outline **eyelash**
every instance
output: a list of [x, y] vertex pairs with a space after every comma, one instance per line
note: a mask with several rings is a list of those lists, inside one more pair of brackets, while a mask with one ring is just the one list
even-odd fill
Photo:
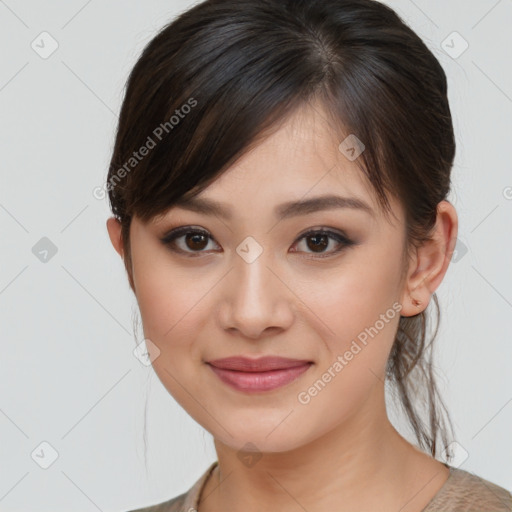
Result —
[[[306, 253], [314, 256], [308, 256], [309, 259], [319, 259], [331, 257], [345, 249], [357, 243], [342, 234], [325, 228], [320, 229], [312, 229], [301, 235], [299, 237], [294, 244], [314, 235], [319, 236], [326, 236], [340, 244], [340, 247], [331, 252], [323, 253]], [[183, 226], [172, 230], [165, 235], [161, 240], [164, 245], [169, 247], [173, 252], [185, 254], [189, 257], [199, 257], [203, 253], [207, 251], [187, 251], [176, 248], [175, 244], [177, 239], [187, 234], [203, 235], [217, 243], [213, 237], [206, 231], [201, 229], [195, 229], [188, 226]]]

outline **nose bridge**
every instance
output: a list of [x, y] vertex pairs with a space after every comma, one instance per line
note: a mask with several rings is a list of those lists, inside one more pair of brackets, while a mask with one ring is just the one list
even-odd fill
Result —
[[233, 266], [230, 276], [226, 300], [227, 306], [223, 319], [223, 328], [235, 328], [249, 337], [258, 337], [267, 327], [286, 327], [292, 316], [285, 291], [285, 287], [274, 274], [272, 254], [254, 240], [249, 237], [237, 247], [236, 252], [233, 256]]
[[236, 299], [235, 304], [238, 309], [248, 308], [255, 311], [259, 309], [261, 314], [262, 309], [270, 308], [273, 298], [271, 278], [275, 277], [269, 269], [271, 263], [268, 251], [258, 251], [250, 242], [247, 244], [240, 244], [233, 262], [234, 286], [233, 294]]

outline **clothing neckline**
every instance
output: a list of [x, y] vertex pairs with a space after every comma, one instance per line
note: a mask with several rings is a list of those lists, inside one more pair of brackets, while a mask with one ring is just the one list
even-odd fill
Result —
[[[191, 509], [191, 508], [197, 511], [199, 506], [200, 501], [203, 497], [202, 495], [207, 483], [213, 472], [218, 465], [218, 460], [212, 463], [196, 483], [186, 497], [183, 509], [187, 511]], [[455, 474], [459, 469], [443, 462], [443, 465], [450, 471], [447, 479], [441, 487], [425, 506], [420, 512], [426, 512], [433, 502], [443, 495], [451, 484]]]
[[451, 483], [454, 476], [455, 470], [459, 469], [442, 462], [444, 466], [449, 469], [449, 473], [448, 477], [444, 483], [439, 490], [438, 490], [421, 511], [422, 512], [427, 512], [429, 507], [433, 504], [433, 502], [446, 492], [446, 490]]
[[186, 495], [185, 500], [183, 504], [183, 510], [188, 511], [192, 510], [197, 511], [199, 506], [199, 503], [202, 497], [203, 492], [207, 482], [214, 470], [218, 465], [218, 461], [214, 461], [194, 485], [192, 489]]

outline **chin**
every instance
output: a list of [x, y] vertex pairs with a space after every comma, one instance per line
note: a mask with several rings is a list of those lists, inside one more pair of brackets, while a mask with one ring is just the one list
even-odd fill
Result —
[[285, 428], [278, 432], [283, 425], [276, 427], [276, 423], [271, 429], [263, 428], [259, 429], [255, 428], [241, 427], [226, 425], [226, 430], [237, 433], [232, 437], [224, 431], [211, 433], [215, 440], [237, 452], [270, 453], [281, 453], [293, 450], [307, 443], [307, 439], [301, 437], [299, 432], [295, 430], [295, 436], [290, 436], [290, 428]]

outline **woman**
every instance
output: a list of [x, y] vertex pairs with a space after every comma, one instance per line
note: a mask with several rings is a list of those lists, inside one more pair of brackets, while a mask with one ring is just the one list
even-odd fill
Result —
[[[188, 414], [213, 435], [218, 459], [187, 492], [144, 511], [367, 511], [512, 510], [512, 495], [502, 487], [438, 459], [452, 460], [455, 443], [447, 428], [428, 356], [427, 309], [448, 268], [457, 237], [457, 214], [448, 199], [455, 144], [444, 70], [423, 42], [390, 8], [373, 0], [218, 0], [199, 3], [170, 23], [148, 44], [129, 77], [107, 183], [113, 217], [106, 222], [112, 244], [123, 259], [140, 310], [149, 358], [161, 382]], [[393, 384], [418, 442], [418, 448], [401, 436], [388, 419], [385, 398], [386, 382]]]

